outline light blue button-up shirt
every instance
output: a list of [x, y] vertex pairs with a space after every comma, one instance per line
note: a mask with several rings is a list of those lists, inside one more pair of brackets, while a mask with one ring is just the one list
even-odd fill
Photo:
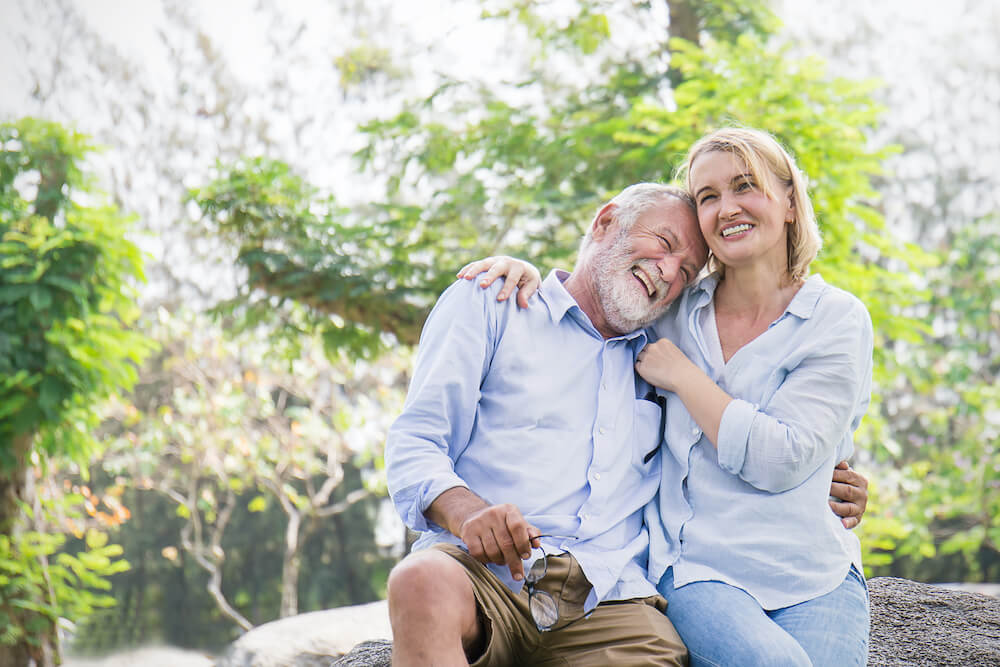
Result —
[[766, 331], [724, 362], [715, 321], [713, 297], [718, 280], [711, 275], [680, 298], [668, 314], [651, 327], [650, 338], [668, 338], [734, 399], [723, 412], [716, 450], [675, 394], [667, 393], [666, 445], [670, 455], [664, 459], [660, 493], [647, 512], [650, 534], [650, 576], [656, 580], [673, 565], [675, 587], [694, 581], [719, 580], [746, 590], [766, 609], [783, 608], [830, 592], [842, 582], [852, 562], [861, 570], [859, 541], [830, 510], [827, 502], [832, 471], [836, 463], [853, 454], [853, 435], [868, 407], [871, 388], [873, 335], [871, 321], [865, 306], [849, 293], [826, 284], [818, 275], [809, 278], [783, 313]]
[[[414, 374], [403, 412], [389, 431], [386, 453], [389, 492], [406, 525], [422, 533], [414, 549], [445, 541], [461, 545], [461, 540], [426, 519], [424, 512], [443, 491], [465, 486], [491, 504], [513, 503], [541, 533], [578, 537], [574, 540], [544, 542], [548, 552], [570, 551], [576, 558], [593, 587], [585, 607], [590, 610], [599, 601], [644, 597], [657, 593], [646, 576], [648, 536], [643, 524], [643, 508], [656, 492], [660, 479], [660, 406], [643, 398], [650, 387], [633, 373], [635, 356], [647, 340], [643, 331], [605, 340], [562, 285], [566, 272], [550, 273], [526, 310], [519, 312], [514, 300], [496, 302], [499, 282], [484, 291], [476, 281], [459, 280], [440, 297], [422, 332]], [[521, 590], [505, 566], [489, 566], [514, 591]], [[541, 553], [536, 549], [525, 568]]]

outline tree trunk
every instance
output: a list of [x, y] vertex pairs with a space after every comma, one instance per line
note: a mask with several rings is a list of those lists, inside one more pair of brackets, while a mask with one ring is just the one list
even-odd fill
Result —
[[293, 616], [298, 613], [298, 604], [297, 593], [300, 565], [300, 554], [299, 535], [301, 523], [301, 515], [298, 511], [288, 512], [288, 524], [286, 528], [286, 543], [283, 562], [282, 577], [281, 602], [279, 616], [283, 618]]
[[694, 3], [689, 0], [669, 0], [669, 37], [678, 37], [700, 45], [699, 30], [699, 21], [694, 7]]
[[[17, 504], [25, 498], [25, 489], [26, 459], [31, 439], [31, 435], [23, 435], [15, 437], [10, 447], [10, 454], [14, 461], [13, 466], [6, 468], [0, 468], [0, 534], [12, 535], [22, 514]], [[32, 657], [30, 646], [23, 640], [12, 646], [0, 645], [0, 667], [24, 667], [30, 664]], [[0, 609], [13, 618], [22, 619], [24, 611], [9, 607], [6, 600], [0, 599]]]
[[18, 505], [19, 501], [26, 501], [26, 486], [27, 458], [33, 434], [23, 434], [15, 437], [10, 447], [10, 454], [14, 462], [13, 466], [8, 468], [0, 468], [0, 534], [11, 535], [21, 515]]
[[[14, 462], [12, 466], [0, 469], [0, 534], [13, 535], [20, 529], [19, 524], [22, 518], [19, 502], [30, 502], [26, 481], [29, 472], [27, 462], [33, 434], [23, 434], [15, 437], [9, 447], [9, 453]], [[12, 646], [0, 645], [0, 667], [24, 667], [31, 665], [46, 667], [54, 663], [55, 644], [51, 635], [55, 629], [50, 627], [44, 636], [36, 637], [42, 644], [35, 649], [23, 639]], [[24, 627], [27, 616], [33, 612], [8, 606], [4, 596], [0, 594], [0, 609]], [[6, 593], [1, 588], [0, 593]]]
[[26, 667], [33, 664], [32, 654], [30, 653], [29, 648], [24, 642], [11, 646], [0, 645], [0, 667]]

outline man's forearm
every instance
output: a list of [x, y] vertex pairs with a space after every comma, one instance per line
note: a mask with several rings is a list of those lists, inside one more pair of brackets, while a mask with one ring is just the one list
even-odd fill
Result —
[[524, 576], [522, 560], [529, 558], [532, 546], [540, 546], [536, 537], [541, 532], [525, 520], [518, 507], [509, 503], [491, 505], [465, 487], [453, 487], [438, 496], [425, 511], [424, 516], [461, 539], [468, 549], [471, 556], [480, 562], [507, 565], [514, 580], [522, 580]]
[[428, 519], [457, 536], [461, 537], [460, 532], [462, 525], [469, 516], [489, 506], [487, 502], [465, 487], [453, 487], [440, 494], [431, 504], [424, 513]]

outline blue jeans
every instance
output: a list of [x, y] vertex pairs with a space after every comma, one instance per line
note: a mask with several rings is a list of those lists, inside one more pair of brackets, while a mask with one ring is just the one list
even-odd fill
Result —
[[843, 583], [830, 593], [802, 603], [770, 611], [764, 610], [755, 599], [741, 589], [716, 581], [694, 582], [674, 589], [672, 568], [668, 569], [659, 583], [658, 590], [668, 600], [667, 615], [689, 649], [691, 667], [743, 665], [768, 666], [828, 666], [845, 667], [866, 665], [869, 631], [869, 610], [867, 589], [862, 576], [852, 567]]

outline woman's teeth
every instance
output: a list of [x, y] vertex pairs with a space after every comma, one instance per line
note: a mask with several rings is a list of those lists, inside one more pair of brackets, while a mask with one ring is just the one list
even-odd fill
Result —
[[753, 226], [747, 223], [743, 223], [738, 225], [727, 228], [722, 231], [722, 236], [725, 238], [735, 234], [750, 230]]

